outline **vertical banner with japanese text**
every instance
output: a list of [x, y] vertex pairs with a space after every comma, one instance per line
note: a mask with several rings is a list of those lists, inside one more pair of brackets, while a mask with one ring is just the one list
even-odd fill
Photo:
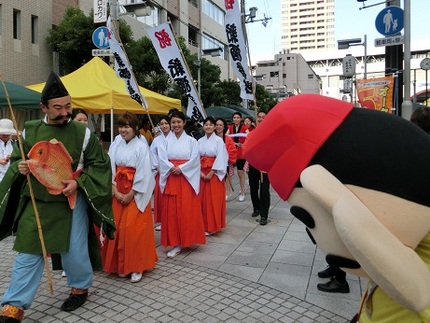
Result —
[[187, 66], [184, 61], [181, 52], [170, 27], [169, 23], [164, 23], [152, 28], [147, 29], [148, 34], [159, 57], [161, 64], [165, 70], [181, 89], [188, 99], [187, 112], [187, 116], [196, 120], [201, 123], [205, 118], [205, 114], [192, 78]]
[[146, 98], [141, 94], [136, 80], [133, 73], [127, 57], [125, 52], [122, 46], [116, 38], [114, 29], [112, 23], [111, 17], [109, 17], [106, 25], [108, 33], [109, 46], [113, 54], [115, 61], [115, 70], [118, 77], [124, 80], [128, 92], [131, 98], [138, 102], [143, 108], [148, 109], [148, 104]]
[[253, 94], [252, 83], [248, 62], [247, 48], [246, 47], [242, 25], [242, 19], [239, 7], [239, 1], [235, 0], [225, 0], [225, 8], [226, 12], [225, 19], [225, 27], [232, 65], [236, 75], [239, 78], [241, 91], [240, 97], [243, 99], [254, 100]]
[[93, 0], [94, 21], [94, 23], [103, 23], [107, 21], [107, 0]]
[[388, 113], [393, 114], [394, 76], [388, 76], [386, 77], [377, 78], [369, 79], [361, 79], [357, 80], [357, 93], [359, 101], [362, 107], [377, 110]]

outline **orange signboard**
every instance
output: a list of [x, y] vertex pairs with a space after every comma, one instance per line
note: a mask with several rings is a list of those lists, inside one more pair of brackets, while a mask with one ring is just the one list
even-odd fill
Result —
[[377, 78], [369, 79], [363, 79], [357, 80], [357, 93], [359, 101], [362, 107], [377, 110], [384, 112], [391, 113], [393, 112], [393, 105], [394, 83], [394, 76], [388, 76], [386, 77]]

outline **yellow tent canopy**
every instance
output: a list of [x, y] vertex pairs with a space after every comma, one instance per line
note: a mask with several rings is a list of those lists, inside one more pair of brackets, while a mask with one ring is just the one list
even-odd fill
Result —
[[[101, 59], [95, 56], [92, 60], [75, 71], [60, 78], [69, 92], [72, 100], [73, 107], [83, 108], [87, 113], [110, 114], [120, 114], [126, 111], [138, 114], [141, 113], [146, 113], [146, 111], [141, 105], [131, 98], [126, 89], [125, 82], [117, 76], [115, 71]], [[162, 95], [139, 86], [141, 92], [145, 97], [148, 103], [149, 114], [167, 114], [171, 108], [176, 108], [181, 109], [181, 101]], [[27, 88], [38, 92], [42, 92], [45, 82], [27, 86]]]

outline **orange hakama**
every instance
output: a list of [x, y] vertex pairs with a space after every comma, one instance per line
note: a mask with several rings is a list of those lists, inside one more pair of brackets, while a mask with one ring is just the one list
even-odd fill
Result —
[[[167, 179], [166, 185], [164, 191], [161, 196], [161, 212], [162, 216], [161, 221], [161, 243], [164, 247], [171, 246], [177, 246], [188, 247], [197, 244], [205, 244], [206, 242], [200, 198], [187, 180], [184, 175], [178, 175], [170, 174]], [[187, 160], [169, 160], [175, 166], [183, 164]]]
[[[114, 234], [115, 236], [114, 240], [106, 240], [102, 250], [103, 268], [105, 272], [112, 273], [123, 274], [127, 275], [133, 272], [142, 272], [154, 268], [158, 258], [156, 253], [152, 214], [150, 202], [146, 207], [144, 213], [140, 212], [133, 197], [131, 202], [127, 205], [122, 205], [117, 199], [113, 199], [113, 204], [114, 218], [117, 229]], [[124, 194], [128, 193], [132, 188], [135, 170], [134, 168], [128, 167], [118, 166], [115, 179], [118, 191]]]
[[[204, 224], [206, 232], [219, 232], [221, 229], [226, 227], [226, 207], [225, 196], [226, 192], [225, 185], [225, 180], [220, 181], [218, 177], [214, 174], [210, 181], [200, 180], [200, 192]], [[206, 175], [211, 171], [216, 157], [209, 157], [203, 156], [201, 159], [201, 171]]]

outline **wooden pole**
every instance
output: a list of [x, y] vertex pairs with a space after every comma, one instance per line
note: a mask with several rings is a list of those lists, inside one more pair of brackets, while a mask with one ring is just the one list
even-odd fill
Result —
[[[131, 76], [134, 80], [137, 87], [137, 91], [138, 91], [141, 98], [142, 99], [143, 97], [140, 91], [138, 83], [134, 73], [132, 65], [131, 65], [124, 47], [121, 40], [120, 36], [118, 19], [112, 19], [111, 21], [113, 25], [113, 30], [116, 35], [115, 39], [116, 38], [126, 58], [129, 63], [131, 74]], [[146, 112], [151, 125], [154, 130], [154, 124], [150, 115], [148, 107], [143, 106]], [[113, 125], [111, 125], [112, 129]]]
[[[247, 49], [247, 55], [249, 68], [249, 72], [251, 77], [252, 90], [253, 94], [253, 101], [255, 121], [256, 127], [258, 126], [258, 119], [257, 117], [258, 113], [258, 109], [256, 101], [256, 87], [254, 78], [252, 72], [252, 68], [250, 56], [249, 42], [248, 41], [246, 26], [245, 21], [245, 0], [241, 0], [242, 20], [242, 26], [244, 35], [245, 45]], [[260, 182], [263, 183], [263, 174], [260, 170]]]
[[[47, 274], [48, 283], [51, 294], [53, 294], [53, 285], [50, 272], [49, 265], [47, 259], [47, 255], [42, 228], [40, 218], [37, 207], [34, 195], [33, 187], [32, 186], [30, 173], [26, 175], [32, 203], [36, 220], [39, 238], [41, 245], [46, 274]], [[8, 105], [13, 123], [15, 129], [18, 129], [17, 123], [15, 117], [10, 100], [6, 86], [3, 79], [0, 74], [0, 80], [3, 86]], [[26, 157], [24, 152], [23, 147], [21, 136], [18, 130], [17, 132], [18, 143], [22, 160], [25, 161]]]
[[248, 39], [247, 34], [245, 19], [245, 0], [241, 0], [241, 9], [242, 23], [242, 27], [244, 35], [245, 46], [247, 50], [247, 52], [248, 66], [251, 79], [252, 89], [253, 95], [254, 117], [256, 125], [258, 125], [257, 120], [257, 116], [258, 110], [257, 112], [256, 93], [256, 87], [254, 78], [252, 72], [252, 68], [250, 55], [250, 51]]

